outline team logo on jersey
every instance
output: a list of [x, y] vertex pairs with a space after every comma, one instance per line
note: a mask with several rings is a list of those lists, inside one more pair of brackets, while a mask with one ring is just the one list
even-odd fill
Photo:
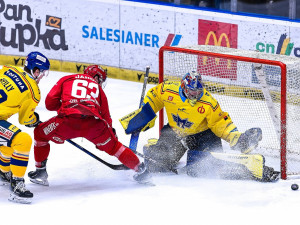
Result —
[[200, 107], [198, 107], [197, 111], [201, 114], [205, 113], [205, 107], [204, 109], [203, 105]]
[[168, 101], [173, 101], [173, 96], [169, 96], [168, 99]]
[[175, 122], [176, 122], [177, 126], [184, 129], [186, 128], [190, 128], [193, 124], [193, 123], [188, 121], [188, 119], [181, 119], [179, 115], [178, 114], [176, 115], [172, 114], [172, 117]]

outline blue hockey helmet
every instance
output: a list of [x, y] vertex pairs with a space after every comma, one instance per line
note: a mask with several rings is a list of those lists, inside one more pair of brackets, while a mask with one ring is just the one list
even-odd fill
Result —
[[184, 75], [181, 82], [181, 87], [186, 97], [190, 100], [199, 100], [202, 95], [203, 91], [203, 85], [201, 75], [195, 71], [191, 71]]
[[[50, 64], [48, 58], [41, 53], [39, 52], [33, 52], [29, 53], [25, 61], [24, 65], [25, 71], [30, 72], [30, 73], [34, 79], [38, 82], [43, 76], [47, 76], [49, 72]], [[38, 69], [39, 71], [36, 70]]]

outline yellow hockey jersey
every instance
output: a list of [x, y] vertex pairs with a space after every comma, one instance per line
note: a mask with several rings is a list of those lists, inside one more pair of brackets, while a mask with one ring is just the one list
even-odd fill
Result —
[[40, 101], [40, 91], [36, 81], [20, 68], [18, 67], [5, 65], [0, 71], [0, 120], [6, 120], [14, 114], [19, 113], [19, 123], [24, 125], [31, 124], [36, 122], [36, 118], [34, 114], [34, 110]]
[[229, 133], [237, 130], [236, 126], [233, 123], [227, 112], [222, 111], [218, 102], [205, 88], [202, 96], [193, 107], [190, 103], [188, 99], [184, 96], [181, 87], [181, 82], [169, 82], [167, 81], [156, 86], [149, 90], [144, 100], [144, 103], [150, 102], [149, 103], [154, 111], [156, 113], [164, 107], [167, 114], [169, 124], [177, 134], [183, 137], [188, 135], [192, 135], [210, 129], [217, 136], [229, 142], [230, 140]]

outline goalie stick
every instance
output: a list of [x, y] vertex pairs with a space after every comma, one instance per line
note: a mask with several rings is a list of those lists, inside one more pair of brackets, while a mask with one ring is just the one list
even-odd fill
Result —
[[[139, 137], [140, 132], [133, 132], [131, 136], [129, 147], [134, 153], [138, 153], [137, 152], [136, 150]], [[144, 99], [146, 87], [149, 74], [150, 67], [148, 65], [146, 68], [146, 74], [145, 72], [143, 87], [140, 101], [139, 108], [141, 108], [141, 107]]]
[[114, 170], [128, 170], [129, 168], [122, 164], [118, 164], [118, 165], [111, 164], [103, 160], [97, 156], [87, 150], [78, 144], [71, 140], [65, 140], [71, 144], [84, 152], [94, 158], [98, 161], [102, 163], [110, 168]]

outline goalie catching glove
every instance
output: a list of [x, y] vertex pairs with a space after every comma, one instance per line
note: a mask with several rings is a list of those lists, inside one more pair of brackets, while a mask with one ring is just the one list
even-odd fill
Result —
[[154, 126], [156, 117], [157, 117], [150, 105], [151, 104], [147, 103], [144, 105], [139, 109], [125, 116], [119, 120], [124, 129], [126, 134], [130, 134], [134, 132], [136, 132], [145, 131]]
[[263, 140], [262, 139], [262, 132], [261, 128], [252, 128], [242, 133], [238, 132], [234, 132], [230, 135], [232, 136], [230, 139], [230, 145], [231, 149], [235, 150], [239, 150], [243, 153], [245, 153], [245, 154], [250, 152], [258, 146], [259, 141]]

